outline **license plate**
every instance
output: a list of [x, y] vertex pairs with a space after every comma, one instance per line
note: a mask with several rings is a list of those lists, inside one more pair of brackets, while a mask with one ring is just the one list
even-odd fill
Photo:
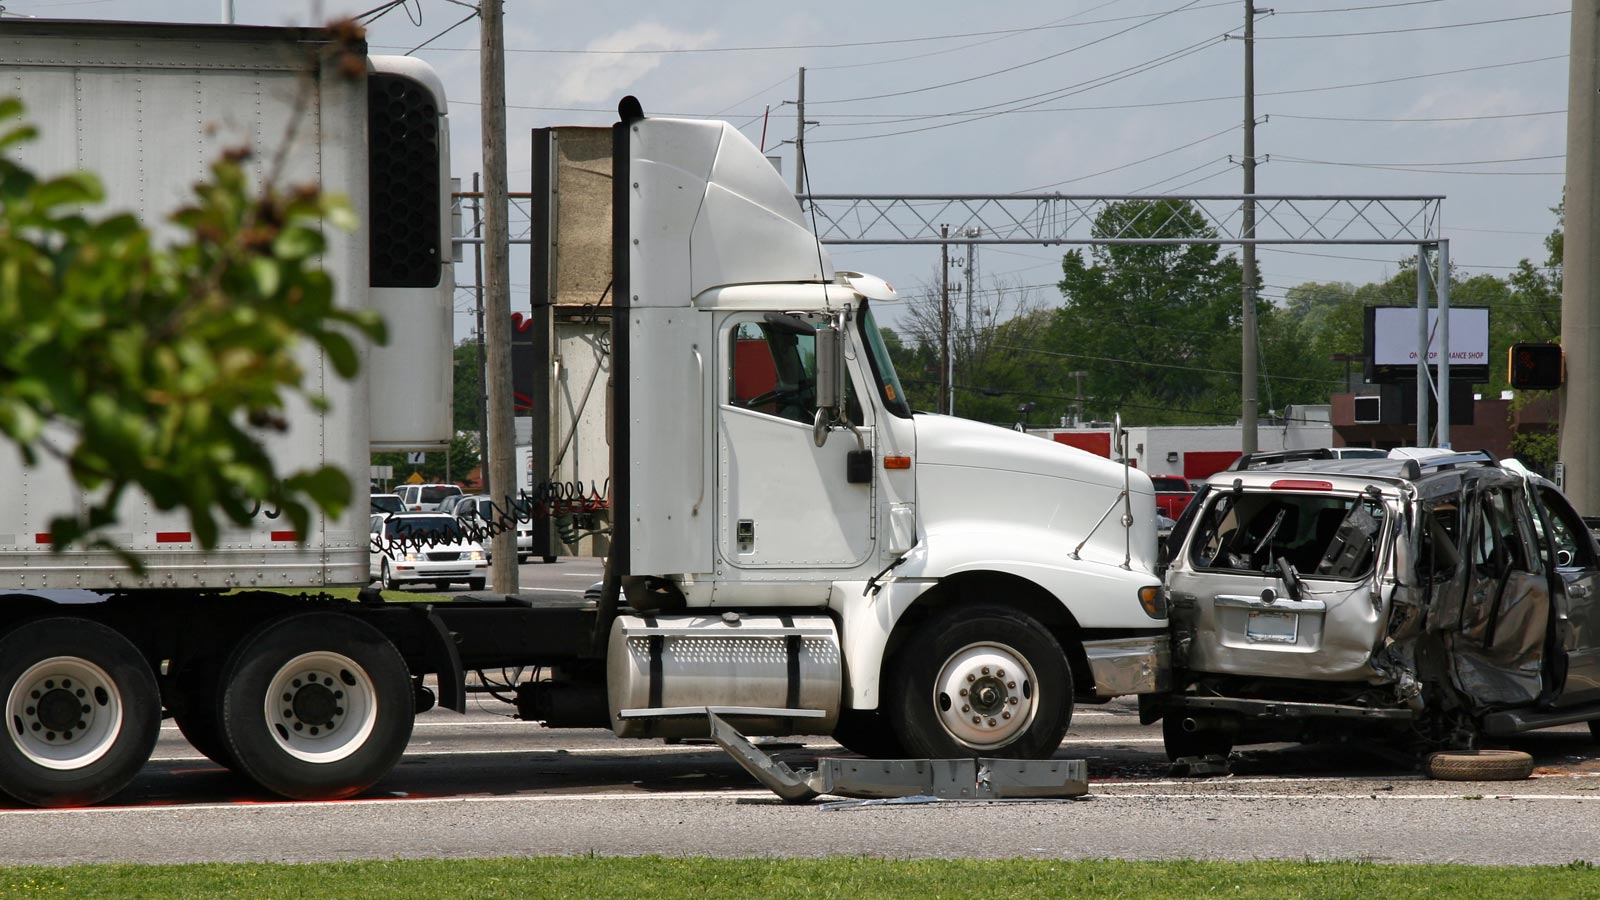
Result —
[[1254, 642], [1283, 643], [1296, 643], [1299, 616], [1295, 613], [1270, 611], [1251, 611], [1248, 616], [1247, 629], [1247, 639]]

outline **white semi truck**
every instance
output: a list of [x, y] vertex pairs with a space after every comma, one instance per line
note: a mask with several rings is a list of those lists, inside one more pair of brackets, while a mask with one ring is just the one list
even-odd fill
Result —
[[[1056, 751], [1076, 703], [1164, 689], [1168, 670], [1167, 620], [1157, 576], [1154, 501], [1148, 477], [1107, 460], [1017, 433], [910, 410], [881, 339], [874, 310], [895, 300], [882, 280], [834, 270], [779, 177], [753, 145], [725, 123], [645, 118], [630, 99], [612, 132], [611, 545], [603, 587], [580, 603], [522, 597], [386, 604], [375, 589], [348, 603], [315, 593], [321, 586], [367, 585], [369, 541], [363, 503], [299, 536], [266, 517], [204, 552], [181, 523], [137, 501], [124, 508], [116, 539], [145, 558], [143, 575], [89, 550], [51, 554], [33, 537], [77, 499], [62, 472], [13, 462], [1, 512], [11, 544], [1, 543], [0, 683], [7, 737], [0, 739], [0, 791], [37, 806], [99, 802], [124, 787], [148, 758], [164, 714], [207, 756], [290, 798], [347, 797], [382, 778], [406, 747], [415, 713], [434, 704], [463, 710], [467, 671], [526, 666], [543, 674], [516, 689], [520, 715], [552, 727], [608, 726], [624, 737], [706, 735], [711, 712], [748, 734], [827, 734], [868, 755], [1044, 757]], [[439, 82], [421, 63], [372, 58], [364, 83], [317, 72], [311, 128], [291, 153], [294, 174], [351, 196], [366, 228], [335, 236], [327, 261], [344, 304], [383, 311], [396, 342], [369, 353], [359, 378], [345, 383], [311, 364], [330, 410], [294, 409], [287, 436], [269, 445], [283, 466], [332, 462], [359, 473], [372, 449], [438, 446], [448, 438], [450, 288], [445, 223], [446, 108]], [[7, 21], [0, 34], [12, 49], [0, 67], [43, 127], [31, 161], [99, 170], [114, 200], [155, 220], [205, 164], [216, 122], [265, 147], [280, 132], [319, 36], [300, 30]], [[38, 590], [92, 589], [101, 601], [65, 606]]]

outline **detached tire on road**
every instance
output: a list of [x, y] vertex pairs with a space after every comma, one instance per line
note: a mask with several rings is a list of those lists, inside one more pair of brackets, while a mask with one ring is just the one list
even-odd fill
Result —
[[347, 615], [325, 612], [296, 614], [265, 625], [237, 646], [225, 671], [220, 721], [228, 752], [243, 772], [269, 791], [294, 799], [336, 799], [361, 793], [388, 773], [403, 753], [414, 724], [414, 700], [409, 671], [394, 645], [374, 627]]
[[54, 617], [27, 622], [0, 639], [0, 697], [4, 697], [6, 737], [0, 739], [0, 790], [24, 803], [45, 807], [89, 805], [107, 799], [127, 786], [151, 755], [160, 730], [160, 693], [153, 671], [138, 649], [119, 633], [95, 621], [73, 617]]
[[1024, 613], [1003, 606], [955, 606], [927, 620], [895, 656], [887, 699], [887, 713], [901, 744], [912, 758], [958, 758], [965, 757], [1048, 758], [1057, 750], [1069, 726], [1073, 705], [1072, 675], [1062, 647], [1041, 623]]
[[1425, 763], [1425, 770], [1429, 777], [1437, 780], [1458, 781], [1510, 781], [1527, 779], [1532, 773], [1534, 766], [1533, 758], [1525, 752], [1506, 750], [1479, 750], [1437, 752], [1429, 755]]

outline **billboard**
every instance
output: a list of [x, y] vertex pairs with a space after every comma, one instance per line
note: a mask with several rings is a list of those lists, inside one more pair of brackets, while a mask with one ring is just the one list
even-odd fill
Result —
[[[1418, 352], [1417, 311], [1415, 307], [1370, 307], [1365, 308], [1366, 378], [1370, 383], [1390, 383], [1403, 380], [1415, 381]], [[1450, 380], [1480, 383], [1488, 381], [1489, 347], [1489, 309], [1480, 307], [1453, 307], [1449, 310]], [[1436, 366], [1441, 352], [1438, 308], [1429, 308], [1428, 313], [1428, 363], [1431, 369]]]

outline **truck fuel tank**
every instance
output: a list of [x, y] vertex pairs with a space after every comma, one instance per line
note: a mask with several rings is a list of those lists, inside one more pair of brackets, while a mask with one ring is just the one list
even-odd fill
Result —
[[837, 627], [830, 617], [818, 615], [748, 615], [731, 611], [718, 614], [618, 617], [611, 629], [607, 657], [607, 681], [612, 728], [620, 738], [704, 737], [709, 731], [708, 708], [748, 735], [831, 734], [837, 721], [842, 698], [842, 661]]

